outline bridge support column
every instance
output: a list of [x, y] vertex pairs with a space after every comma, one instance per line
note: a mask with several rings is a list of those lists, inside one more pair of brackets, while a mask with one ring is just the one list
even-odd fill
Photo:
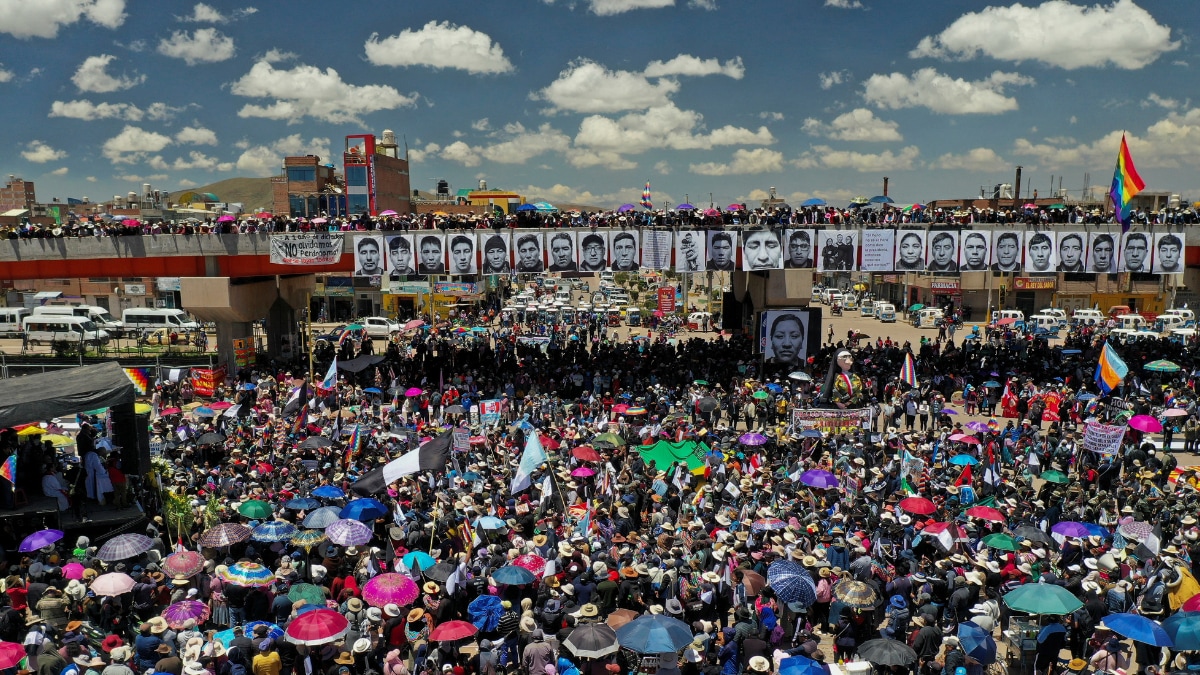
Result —
[[287, 301], [280, 297], [275, 300], [268, 311], [265, 324], [265, 328], [267, 336], [267, 350], [270, 358], [280, 360], [290, 360], [296, 356], [298, 347], [297, 312]]
[[216, 320], [215, 324], [216, 328], [216, 344], [219, 363], [226, 364], [230, 376], [235, 376], [237, 372], [236, 354], [234, 347], [234, 340], [246, 338], [253, 339], [253, 328], [252, 323], [223, 320]]

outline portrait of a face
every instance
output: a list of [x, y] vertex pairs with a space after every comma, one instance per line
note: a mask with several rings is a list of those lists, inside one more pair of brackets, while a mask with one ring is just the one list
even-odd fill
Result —
[[600, 272], [608, 268], [606, 232], [591, 232], [585, 233], [581, 232], [579, 241], [580, 271]]
[[1120, 265], [1123, 271], [1136, 272], [1149, 271], [1148, 259], [1149, 253], [1149, 238], [1145, 233], [1137, 232], [1129, 232], [1123, 235], [1123, 245], [1121, 255]]
[[810, 313], [802, 308], [764, 311], [761, 317], [759, 346], [765, 361], [771, 363], [792, 366], [804, 362], [808, 356], [807, 344], [809, 339], [809, 327]]
[[706, 271], [706, 261], [705, 236], [703, 232], [693, 231], [681, 231], [676, 238], [676, 244], [675, 267], [678, 272], [689, 272]]
[[924, 269], [924, 231], [901, 231], [897, 233], [899, 237], [896, 247], [896, 256], [894, 268], [898, 271], [918, 271]]
[[444, 269], [442, 262], [443, 255], [442, 244], [442, 238], [438, 235], [423, 235], [420, 240], [419, 250], [418, 254], [422, 271], [427, 271], [440, 270]]
[[782, 268], [782, 245], [777, 233], [767, 230], [753, 230], [745, 233], [742, 246], [742, 258], [743, 270], [765, 270]]
[[517, 259], [514, 267], [517, 272], [529, 273], [540, 272], [544, 270], [540, 237], [539, 233], [526, 233], [518, 236], [515, 243]]
[[1106, 233], [1090, 232], [1089, 254], [1087, 265], [1088, 271], [1096, 273], [1111, 273], [1115, 271], [1115, 261], [1116, 241], [1111, 234]]
[[929, 248], [928, 257], [926, 261], [927, 269], [931, 271], [957, 271], [957, 232], [944, 231], [928, 232], [929, 242]]
[[394, 277], [415, 274], [412, 235], [394, 235], [385, 239], [388, 251], [388, 269]]
[[1018, 271], [1020, 266], [1021, 248], [1022, 241], [1020, 232], [1003, 231], [995, 233], [995, 237], [992, 254], [993, 258], [993, 268], [998, 270], [1011, 272]]
[[1059, 261], [1057, 270], [1067, 272], [1084, 272], [1085, 234], [1080, 232], [1063, 232], [1058, 235], [1058, 253]]
[[355, 260], [355, 276], [369, 277], [380, 275], [384, 272], [384, 253], [382, 237], [365, 235], [356, 237], [354, 242]]
[[1157, 233], [1155, 237], [1153, 271], [1159, 273], [1178, 273], [1183, 271], [1184, 233]]
[[483, 246], [484, 261], [482, 270], [484, 274], [499, 274], [511, 271], [508, 249], [508, 232], [502, 232], [486, 236]]
[[550, 249], [551, 269], [557, 271], [574, 269], [574, 242], [570, 232], [561, 232], [553, 235], [550, 242]]
[[476, 274], [476, 263], [474, 233], [471, 234], [461, 234], [453, 235], [450, 239], [449, 256], [450, 264], [448, 268], [451, 274], [461, 275]]
[[985, 270], [989, 264], [988, 235], [982, 232], [968, 232], [962, 238], [961, 249], [960, 270], [975, 271]]
[[638, 241], [636, 232], [626, 231], [611, 234], [611, 244], [612, 256], [611, 269], [619, 271], [631, 271], [639, 268], [638, 259]]
[[722, 270], [732, 270], [734, 263], [734, 249], [736, 233], [723, 231], [709, 231], [708, 248], [709, 256], [708, 265], [711, 269]]
[[790, 268], [810, 268], [814, 266], [812, 241], [814, 236], [810, 230], [788, 230], [785, 234], [785, 239], [787, 243], [786, 255], [784, 266]]
[[1037, 232], [1027, 235], [1025, 258], [1025, 271], [1039, 273], [1052, 271], [1056, 261], [1053, 240], [1050, 234], [1043, 232]]

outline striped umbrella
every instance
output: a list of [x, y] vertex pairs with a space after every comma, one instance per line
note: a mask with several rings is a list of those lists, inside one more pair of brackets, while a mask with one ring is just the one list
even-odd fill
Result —
[[912, 353], [906, 353], [904, 361], [900, 373], [900, 380], [906, 384], [911, 388], [916, 388], [918, 384], [914, 359]]
[[225, 548], [248, 540], [251, 535], [251, 529], [245, 525], [234, 523], [221, 523], [202, 534], [199, 541], [202, 546], [212, 548]]
[[327, 540], [326, 533], [320, 530], [302, 530], [295, 533], [290, 540], [293, 545], [302, 548], [310, 549]]
[[327, 527], [332, 523], [340, 519], [341, 508], [333, 506], [326, 506], [310, 512], [305, 518], [302, 525], [307, 528], [318, 529], [323, 529]]
[[365, 544], [370, 541], [373, 535], [371, 529], [363, 523], [353, 519], [340, 519], [327, 526], [325, 530], [327, 536], [331, 542], [344, 546], [357, 546]]
[[256, 563], [243, 561], [230, 566], [220, 575], [223, 580], [236, 585], [247, 587], [267, 587], [275, 580], [274, 574], [267, 568]]
[[272, 543], [289, 541], [298, 529], [293, 525], [285, 521], [274, 520], [260, 524], [252, 530], [251, 538], [256, 541]]
[[124, 534], [114, 537], [101, 546], [96, 555], [97, 558], [105, 562], [113, 562], [133, 558], [150, 549], [154, 543], [150, 537], [139, 534]]
[[774, 531], [786, 529], [787, 523], [777, 518], [762, 518], [753, 522], [751, 528], [753, 532], [758, 533], [766, 531]]
[[205, 561], [202, 555], [195, 551], [185, 550], [167, 556], [162, 563], [162, 570], [167, 576], [174, 577], [178, 576], [191, 577], [197, 574], [204, 569]]
[[205, 603], [192, 600], [183, 600], [167, 607], [161, 615], [172, 629], [179, 630], [183, 629], [185, 624], [189, 620], [194, 620], [198, 626], [202, 624], [210, 617], [210, 610]]
[[363, 588], [363, 600], [369, 605], [381, 608], [387, 604], [393, 603], [399, 606], [406, 606], [415, 600], [419, 594], [419, 590], [415, 582], [408, 576], [396, 573], [385, 573], [376, 576], [367, 581]]
[[870, 609], [875, 607], [880, 600], [872, 587], [863, 582], [850, 579], [846, 579], [837, 583], [833, 589], [833, 594], [836, 599], [855, 609]]
[[815, 583], [807, 569], [790, 560], [780, 560], [771, 564], [767, 572], [767, 583], [784, 603], [798, 602], [805, 607], [811, 606], [816, 600], [816, 592]]

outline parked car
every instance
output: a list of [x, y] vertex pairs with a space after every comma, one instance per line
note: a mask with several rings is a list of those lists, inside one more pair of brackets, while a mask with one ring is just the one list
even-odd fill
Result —
[[393, 334], [403, 329], [401, 324], [385, 317], [372, 316], [374, 317], [362, 317], [354, 322], [364, 327], [368, 335], [374, 338], [388, 338]]

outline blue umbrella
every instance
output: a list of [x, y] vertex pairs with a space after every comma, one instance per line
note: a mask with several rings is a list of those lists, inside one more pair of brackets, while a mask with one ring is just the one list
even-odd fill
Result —
[[1174, 643], [1171, 637], [1162, 625], [1144, 616], [1128, 613], [1118, 613], [1105, 616], [1103, 620], [1105, 625], [1115, 632], [1134, 641], [1158, 647], [1174, 647]]
[[363, 389], [364, 393], [377, 394], [382, 394], [382, 392], [379, 388], [373, 387]]
[[304, 527], [312, 529], [324, 529], [334, 522], [341, 519], [340, 514], [340, 508], [332, 506], [327, 506], [318, 509], [307, 515], [302, 523]]
[[1076, 400], [1085, 401], [1096, 399], [1096, 395], [1086, 392], [1082, 392], [1075, 396]]
[[535, 211], [538, 209], [534, 205], [530, 204], [523, 204], [515, 209], [519, 212], [526, 212]]
[[418, 568], [423, 569], [427, 569], [436, 564], [436, 560], [427, 553], [420, 551], [415, 551], [404, 555], [402, 559], [403, 564], [410, 569]]
[[1162, 621], [1162, 627], [1171, 639], [1176, 650], [1183, 651], [1189, 651], [1200, 650], [1200, 612], [1179, 612]]
[[765, 385], [765, 388], [773, 393], [781, 393], [783, 390], [782, 386], [774, 383], [769, 383]]
[[215, 417], [215, 412], [212, 408], [201, 406], [193, 410], [193, 416], [200, 417]]
[[297, 529], [294, 525], [285, 521], [273, 520], [259, 525], [252, 530], [251, 539], [256, 541], [272, 543], [277, 542], [289, 541]]
[[1061, 354], [1068, 355], [1073, 355], [1080, 354], [1082, 350], [1076, 349], [1063, 349]]
[[484, 594], [479, 596], [469, 604], [468, 611], [472, 624], [482, 632], [486, 632], [495, 630], [504, 611], [501, 599], [497, 596]]
[[233, 640], [240, 636], [236, 634], [234, 629], [228, 629], [215, 633], [213, 636], [213, 640], [221, 642], [227, 649]]
[[389, 508], [375, 498], [360, 498], [348, 502], [339, 513], [340, 519], [349, 519], [367, 522], [385, 517], [390, 513]]
[[867, 202], [873, 204], [890, 204], [894, 203], [894, 200], [888, 196], [881, 195], [873, 197]]
[[815, 584], [809, 572], [802, 566], [789, 560], [781, 560], [772, 563], [768, 569], [767, 578], [768, 584], [776, 593], [782, 602], [787, 603], [797, 602], [806, 608], [816, 602], [816, 593]]
[[803, 438], [821, 438], [822, 434], [818, 429], [806, 429], [799, 435]]
[[313, 490], [313, 496], [325, 499], [337, 499], [345, 497], [344, 491], [340, 488], [330, 485], [323, 485]]
[[506, 527], [506, 522], [498, 517], [492, 516], [482, 516], [473, 523], [474, 526], [481, 527], [486, 530], [496, 530]]
[[245, 383], [242, 387], [243, 390], [247, 390], [248, 391], [257, 389], [257, 388], [256, 384], [252, 383]]
[[984, 665], [989, 665], [996, 661], [997, 646], [994, 638], [975, 623], [968, 622], [958, 624], [958, 637], [965, 652], [974, 659]]
[[979, 464], [979, 460], [970, 455], [964, 454], [956, 455], [950, 458], [949, 463], [962, 466], [965, 465], [975, 465]]
[[524, 568], [514, 565], [507, 565], [494, 571], [491, 575], [497, 584], [514, 585], [522, 585], [531, 583], [537, 579], [536, 575], [532, 572]]
[[244, 634], [248, 636], [253, 636], [255, 628], [259, 625], [264, 625], [268, 626], [268, 631], [267, 636], [274, 640], [278, 640], [284, 636], [284, 629], [273, 623], [261, 621], [255, 621], [246, 624], [244, 627]]
[[804, 207], [813, 206], [826, 206], [826, 201], [820, 198], [815, 198], [810, 198], [801, 202], [800, 206]]
[[284, 505], [285, 509], [298, 510], [308, 510], [320, 507], [321, 503], [316, 499], [305, 497], [289, 499]]
[[677, 652], [692, 642], [693, 638], [690, 626], [680, 620], [664, 615], [644, 615], [619, 628], [616, 632], [619, 644], [623, 647], [641, 654], [655, 654]]
[[779, 675], [826, 675], [824, 668], [817, 662], [802, 656], [795, 656], [783, 659], [780, 663]]
[[994, 380], [989, 380], [984, 382], [982, 386], [990, 388], [996, 388], [1001, 386], [1001, 384]]

